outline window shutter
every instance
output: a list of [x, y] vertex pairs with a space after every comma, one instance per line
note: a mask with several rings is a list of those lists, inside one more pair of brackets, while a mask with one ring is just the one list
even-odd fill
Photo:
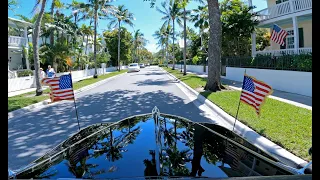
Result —
[[299, 33], [299, 48], [303, 48], [304, 46], [304, 39], [303, 28], [300, 28], [298, 29]]

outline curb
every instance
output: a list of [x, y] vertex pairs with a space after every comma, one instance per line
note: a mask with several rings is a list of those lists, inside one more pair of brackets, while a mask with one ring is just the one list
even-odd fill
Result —
[[[237, 134], [244, 138], [249, 142], [260, 148], [269, 154], [270, 154], [277, 157], [277, 159], [281, 158], [282, 161], [284, 161], [294, 167], [304, 163], [308, 163], [306, 161], [296, 156], [290, 152], [279, 146], [268, 139], [260, 135], [250, 128], [245, 125], [239, 121], [237, 121], [235, 126], [235, 130]], [[196, 91], [183, 82], [176, 78], [175, 76], [161, 68], [166, 74], [175, 79], [186, 88], [196, 96], [197, 96], [197, 100], [206, 105], [213, 111], [217, 113], [223, 119], [228, 123], [232, 125], [234, 124], [235, 118], [228, 114], [219, 107], [206, 98]], [[257, 143], [252, 142], [251, 143], [249, 139], [245, 137], [246, 133], [247, 132], [255, 132], [260, 138], [266, 140], [261, 144], [266, 144], [271, 147], [269, 147], [269, 148]], [[273, 149], [270, 148], [272, 147]]]
[[[39, 108], [46, 106], [52, 100], [48, 99], [34, 104], [32, 104], [31, 105], [9, 112], [8, 113], [8, 121], [13, 118], [20, 117], [23, 115], [24, 115], [32, 110], [32, 109]], [[79, 89], [74, 91], [75, 96], [76, 95], [80, 93], [94, 88], [113, 79], [117, 78], [126, 74], [127, 73], [124, 73], [114, 76], [108, 78], [97, 82], [83, 87]]]

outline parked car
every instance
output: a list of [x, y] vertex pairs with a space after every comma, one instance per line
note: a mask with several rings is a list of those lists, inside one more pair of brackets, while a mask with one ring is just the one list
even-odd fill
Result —
[[8, 170], [9, 179], [28, 179], [32, 178], [41, 179], [72, 179], [76, 178], [87, 179], [140, 179], [144, 178], [171, 179], [169, 178], [190, 179], [194, 177], [200, 177], [208, 179], [235, 177], [239, 180], [243, 177], [254, 176], [259, 180], [270, 179], [298, 179], [307, 180], [312, 179], [312, 169], [301, 169], [287, 164], [256, 146], [234, 132], [216, 124], [208, 123], [198, 123], [179, 116], [161, 113], [156, 106], [151, 113], [132, 116], [113, 123], [99, 123], [88, 126], [67, 139], [30, 164], [16, 171]]
[[145, 68], [145, 64], [143, 63], [138, 64], [140, 65], [140, 68]]
[[131, 63], [130, 65], [129, 63], [128, 72], [139, 72], [140, 71], [140, 67], [138, 63]]

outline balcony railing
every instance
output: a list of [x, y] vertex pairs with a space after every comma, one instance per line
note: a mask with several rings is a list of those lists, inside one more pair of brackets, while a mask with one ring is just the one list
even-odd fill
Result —
[[292, 13], [293, 13], [305, 10], [312, 9], [312, 0], [288, 0], [288, 1], [281, 3], [275, 5], [257, 12], [258, 15], [257, 20], [262, 21], [278, 17]]
[[262, 55], [266, 54], [270, 54], [274, 56], [279, 56], [283, 54], [299, 54], [308, 53], [312, 53], [312, 48], [299, 48], [298, 51], [298, 53], [295, 53], [295, 49], [287, 49], [275, 50], [261, 51], [257, 51], [256, 54], [262, 54]]
[[17, 46], [19, 47], [23, 45], [24, 46], [28, 45], [27, 44], [27, 42], [26, 38], [14, 36], [8, 36], [8, 45], [11, 46]]

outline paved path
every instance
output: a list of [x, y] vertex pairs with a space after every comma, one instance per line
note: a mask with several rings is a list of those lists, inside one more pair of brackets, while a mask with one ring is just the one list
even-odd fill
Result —
[[[213, 114], [204, 113], [201, 109], [206, 108], [189, 99], [175, 84], [178, 82], [169, 79], [167, 75], [157, 67], [147, 67], [136, 73], [128, 73], [90, 90], [77, 94], [76, 98], [80, 120], [80, 125], [82, 128], [95, 123], [106, 122], [114, 122], [129, 116], [144, 113], [150, 113], [155, 105], [159, 108], [160, 112], [179, 115], [197, 122], [210, 122], [217, 123], [222, 121], [221, 118]], [[16, 169], [29, 163], [36, 159], [55, 146], [70, 136], [78, 131], [73, 102], [69, 101], [66, 101], [52, 104], [40, 109], [35, 109], [21, 117], [13, 118], [8, 121], [8, 166], [12, 169]]]

